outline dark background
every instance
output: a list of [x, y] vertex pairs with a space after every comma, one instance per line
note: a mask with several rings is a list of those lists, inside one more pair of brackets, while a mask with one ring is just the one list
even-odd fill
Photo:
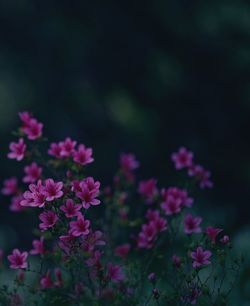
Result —
[[[236, 231], [249, 222], [250, 145], [249, 141], [250, 121], [250, 1], [228, 1], [216, 0], [204, 1], [168, 0], [144, 1], [62, 1], [0, 0], [0, 98], [1, 180], [16, 173], [16, 163], [5, 159], [12, 131], [18, 124], [17, 111], [30, 110], [45, 125], [44, 133], [54, 142], [70, 136], [94, 148], [96, 163], [91, 167], [95, 176], [106, 183], [110, 181], [118, 163], [118, 156], [121, 151], [135, 152], [142, 165], [140, 175], [146, 177], [157, 176], [162, 184], [174, 185], [176, 175], [169, 158], [171, 153], [183, 144], [195, 152], [196, 160], [212, 171], [215, 189], [203, 192], [199, 206], [204, 208], [203, 215], [210, 215], [211, 222], [219, 220], [230, 232]], [[30, 229], [24, 228], [22, 219], [7, 212], [7, 201], [1, 198], [1, 223], [5, 230], [11, 224], [18, 228], [23, 239]]]

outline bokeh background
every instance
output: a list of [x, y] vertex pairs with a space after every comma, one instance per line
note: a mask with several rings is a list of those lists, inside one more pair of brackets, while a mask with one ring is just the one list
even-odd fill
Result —
[[[32, 111], [38, 119], [45, 123], [45, 133], [52, 140], [57, 141], [69, 136], [93, 147], [96, 161], [92, 168], [95, 176], [108, 183], [117, 167], [119, 152], [124, 151], [135, 152], [142, 165], [140, 175], [146, 177], [157, 176], [162, 184], [173, 184], [177, 176], [169, 160], [170, 153], [183, 144], [193, 150], [197, 161], [212, 171], [215, 188], [197, 195], [203, 215], [209, 216], [211, 222], [220, 222], [235, 238], [237, 247], [249, 253], [250, 171], [250, 12], [249, 1], [240, 0], [234, 1], [213, 0], [207, 1], [168, 0], [145, 1], [96, 1], [61, 1], [0, 0], [0, 136], [1, 142], [0, 179], [16, 173], [16, 163], [6, 160], [7, 147], [11, 137], [11, 132], [18, 124], [17, 112], [23, 110]], [[14, 241], [26, 241], [30, 231], [19, 217], [8, 212], [6, 200], [1, 197], [1, 229], [9, 232]]]

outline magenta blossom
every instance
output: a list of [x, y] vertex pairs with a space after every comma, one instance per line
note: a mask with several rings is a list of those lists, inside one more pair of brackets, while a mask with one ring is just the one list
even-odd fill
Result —
[[37, 119], [33, 118], [30, 113], [26, 112], [21, 112], [23, 113], [19, 113], [19, 116], [22, 122], [23, 122], [23, 126], [21, 127], [21, 131], [26, 134], [29, 140], [35, 140], [40, 137], [41, 137], [42, 134], [43, 124], [37, 121]]
[[66, 217], [69, 218], [73, 218], [71, 217], [77, 216], [82, 206], [83, 205], [77, 204], [76, 205], [72, 199], [67, 199], [64, 205], [59, 208], [64, 212]]
[[211, 240], [212, 244], [215, 244], [216, 240], [217, 237], [219, 233], [223, 231], [223, 229], [217, 228], [216, 228], [209, 226], [208, 228], [207, 226], [206, 233]]
[[70, 139], [72, 138], [66, 138], [63, 142], [59, 142], [60, 151], [59, 155], [62, 157], [68, 157], [72, 156], [75, 150], [76, 143], [77, 142]]
[[48, 151], [48, 154], [57, 158], [61, 158], [61, 153], [62, 149], [60, 145], [56, 143], [52, 143], [51, 142], [50, 147]]
[[30, 252], [30, 254], [34, 255], [38, 255], [38, 254], [40, 255], [45, 254], [44, 241], [44, 237], [41, 237], [40, 240], [33, 240], [32, 245], [33, 245], [33, 249]]
[[13, 142], [11, 142], [9, 146], [10, 150], [10, 151], [7, 156], [11, 159], [16, 159], [17, 161], [21, 161], [24, 157], [26, 151], [26, 147], [27, 147], [25, 143], [23, 138], [20, 138], [18, 142], [17, 143]]
[[142, 181], [139, 184], [138, 191], [142, 196], [146, 198], [146, 202], [149, 204], [152, 203], [153, 199], [157, 196], [158, 192], [158, 190], [156, 186], [157, 181], [153, 178], [148, 180]]
[[63, 190], [62, 192], [63, 186], [63, 182], [55, 182], [52, 178], [45, 180], [44, 192], [47, 201], [52, 201], [59, 198], [63, 196]]
[[192, 152], [187, 150], [185, 147], [181, 147], [178, 152], [173, 153], [171, 157], [172, 160], [175, 164], [175, 168], [178, 170], [192, 166], [193, 154]]
[[21, 252], [17, 249], [14, 249], [12, 253], [12, 254], [7, 257], [10, 263], [10, 268], [15, 269], [26, 269], [28, 266], [27, 260], [28, 254], [27, 252]]
[[70, 224], [70, 234], [76, 237], [81, 236], [85, 236], [89, 234], [89, 230], [90, 222], [89, 220], [85, 220], [83, 215], [79, 213], [76, 221], [71, 221]]
[[163, 189], [162, 188], [161, 193], [163, 200], [165, 203], [170, 199], [176, 203], [176, 206], [178, 206], [177, 202], [178, 204], [179, 202], [180, 208], [185, 207], [191, 207], [193, 203], [193, 199], [192, 198], [188, 196], [188, 194], [186, 190], [175, 187], [170, 187], [167, 189]]
[[78, 190], [80, 191], [76, 191], [76, 196], [82, 200], [82, 204], [85, 209], [87, 209], [91, 206], [89, 205], [99, 205], [101, 201], [95, 198], [99, 195], [100, 182], [96, 181], [96, 183], [92, 177], [87, 177], [87, 178], [80, 182], [78, 186]]
[[200, 268], [201, 266], [208, 265], [212, 262], [208, 261], [212, 254], [209, 250], [203, 250], [202, 247], [198, 247], [195, 252], [191, 252], [191, 257], [193, 260], [193, 268]]
[[51, 273], [49, 269], [46, 274], [46, 275], [43, 276], [40, 280], [40, 285], [42, 289], [45, 289], [52, 288], [54, 285], [52, 280], [50, 274]]
[[177, 268], [179, 268], [181, 265], [181, 257], [177, 256], [178, 255], [173, 255], [172, 258], [173, 265]]
[[100, 246], [102, 246], [106, 244], [106, 243], [103, 239], [103, 234], [101, 231], [97, 231], [93, 232], [91, 231], [87, 237], [83, 237], [82, 247], [84, 251], [89, 253], [94, 251], [95, 247]]
[[26, 183], [35, 183], [40, 177], [42, 172], [42, 168], [37, 165], [38, 164], [34, 162], [24, 168], [24, 171], [26, 175], [23, 178], [23, 182]]
[[21, 201], [23, 200], [23, 196], [22, 195], [18, 195], [11, 198], [11, 203], [9, 207], [10, 211], [15, 212], [19, 212], [24, 210], [26, 208], [21, 205]]
[[29, 190], [24, 192], [23, 197], [23, 199], [20, 204], [22, 205], [20, 206], [35, 207], [42, 207], [45, 205], [46, 197], [44, 190], [44, 187], [41, 180], [40, 180], [36, 183], [38, 184], [30, 184], [29, 186]]
[[195, 217], [190, 214], [187, 214], [184, 219], [184, 232], [187, 234], [198, 233], [202, 232], [201, 231], [200, 223], [202, 222], [202, 218], [200, 217]]
[[3, 185], [3, 187], [1, 191], [3, 195], [13, 195], [17, 193], [18, 189], [18, 182], [16, 177], [11, 177], [11, 178], [4, 180]]
[[164, 211], [166, 215], [170, 215], [177, 214], [181, 211], [181, 203], [180, 199], [174, 199], [174, 198], [169, 196], [167, 200], [165, 202], [161, 203], [161, 207]]
[[121, 266], [112, 264], [113, 263], [108, 263], [107, 268], [107, 276], [112, 282], [117, 283], [124, 280], [125, 278], [125, 276], [122, 270]]
[[80, 144], [77, 149], [77, 150], [74, 151], [73, 156], [73, 160], [77, 163], [81, 165], [86, 165], [93, 162], [94, 160], [92, 156], [92, 148], [87, 148], [82, 144]]
[[139, 163], [136, 159], [134, 154], [126, 153], [122, 153], [120, 157], [120, 163], [121, 167], [124, 172], [129, 172], [134, 170], [138, 168], [139, 167]]
[[131, 245], [127, 243], [126, 243], [124, 244], [123, 244], [115, 248], [115, 255], [122, 258], [122, 259], [126, 259], [127, 256], [131, 248]]
[[59, 219], [56, 213], [52, 211], [44, 211], [39, 215], [39, 219], [43, 222], [39, 224], [39, 228], [43, 231], [47, 230], [49, 228], [55, 227], [54, 226], [58, 220]]
[[188, 172], [189, 176], [191, 176], [195, 177], [198, 181], [200, 186], [200, 188], [204, 189], [205, 188], [211, 188], [213, 187], [213, 183], [210, 178], [211, 177], [211, 173], [203, 168], [202, 166], [198, 165], [193, 165], [189, 168]]

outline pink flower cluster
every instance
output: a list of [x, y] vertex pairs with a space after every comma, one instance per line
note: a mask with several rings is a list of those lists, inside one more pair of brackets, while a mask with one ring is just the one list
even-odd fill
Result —
[[72, 138], [67, 138], [63, 141], [58, 142], [60, 143], [51, 143], [50, 148], [48, 151], [48, 154], [55, 157], [59, 159], [68, 158], [73, 158], [73, 161], [79, 164], [84, 166], [85, 165], [92, 163], [94, 160], [92, 156], [92, 148], [86, 148], [84, 144], [79, 144], [77, 148], [76, 149], [77, 142], [72, 140], [70, 139]]
[[32, 116], [29, 112], [21, 112], [20, 111], [19, 116], [22, 122], [21, 131], [26, 135], [29, 140], [35, 140], [41, 137], [42, 135], [43, 124], [39, 122], [38, 121], [38, 120], [33, 117]]
[[138, 236], [137, 241], [137, 246], [140, 248], [152, 248], [158, 236], [158, 234], [166, 230], [167, 230], [167, 220], [163, 218], [160, 216], [160, 212], [157, 210], [150, 210], [150, 208], [147, 212], [146, 217], [148, 219], [148, 223], [142, 225], [141, 231]]
[[160, 206], [167, 216], [168, 215], [178, 214], [181, 210], [182, 208], [187, 207], [191, 207], [193, 203], [193, 199], [189, 197], [187, 191], [176, 187], [170, 187], [167, 189], [162, 189], [161, 194], [163, 201]]
[[196, 164], [193, 162], [193, 158], [194, 154], [190, 151], [188, 151], [185, 147], [181, 147], [178, 152], [173, 153], [171, 157], [171, 158], [174, 163], [177, 170], [185, 169], [186, 168], [189, 176], [193, 177], [198, 181], [200, 188], [210, 188], [214, 185], [213, 184], [210, 178], [211, 177], [211, 173], [205, 169], [204, 168], [203, 166]]

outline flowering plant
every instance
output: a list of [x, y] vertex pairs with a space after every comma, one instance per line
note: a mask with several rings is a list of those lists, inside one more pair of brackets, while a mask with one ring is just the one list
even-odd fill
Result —
[[0, 305], [94, 305], [210, 305], [227, 305], [228, 297], [233, 287], [233, 281], [240, 267], [240, 260], [232, 258], [230, 238], [223, 230], [205, 223], [202, 218], [191, 211], [194, 200], [190, 195], [195, 185], [203, 189], [212, 187], [211, 173], [195, 163], [193, 153], [183, 147], [170, 156], [176, 169], [186, 171], [188, 176], [186, 187], [181, 186], [159, 187], [156, 178], [151, 178], [137, 182], [135, 172], [140, 165], [133, 154], [120, 154], [120, 166], [111, 185], [102, 188], [100, 182], [89, 174], [88, 165], [94, 162], [92, 149], [69, 138], [59, 142], [49, 144], [45, 154], [41, 149], [47, 142], [43, 135], [43, 125], [28, 112], [19, 113], [22, 124], [15, 134], [19, 140], [10, 144], [8, 158], [26, 162], [21, 185], [15, 176], [4, 181], [2, 194], [11, 197], [10, 210], [16, 213], [32, 212], [37, 222], [36, 236], [29, 251], [15, 248], [5, 257], [2, 249], [0, 254], [2, 265], [17, 271], [13, 283], [0, 284]]

